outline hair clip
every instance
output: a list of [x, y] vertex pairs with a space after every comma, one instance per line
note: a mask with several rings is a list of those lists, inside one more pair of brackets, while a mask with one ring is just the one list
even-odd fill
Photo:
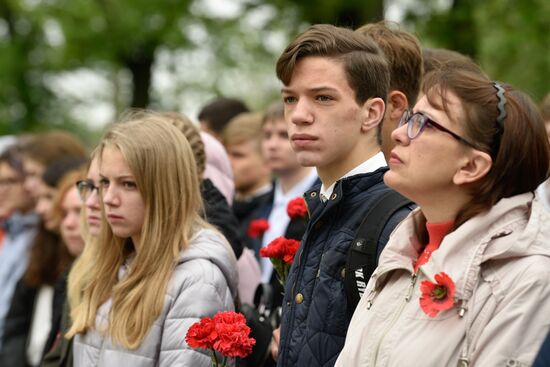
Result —
[[506, 119], [507, 115], [505, 108], [506, 102], [507, 102], [506, 98], [504, 94], [505, 90], [504, 89], [500, 83], [496, 81], [492, 81], [493, 85], [497, 92], [496, 94], [498, 99], [497, 109], [498, 109], [499, 114], [497, 118], [497, 122], [499, 126], [502, 131], [504, 128], [504, 120]]

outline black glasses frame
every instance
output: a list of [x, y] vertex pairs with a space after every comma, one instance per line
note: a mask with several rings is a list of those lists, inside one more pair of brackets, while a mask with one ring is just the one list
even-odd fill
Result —
[[[407, 135], [411, 140], [416, 138], [421, 135], [424, 129], [428, 124], [433, 127], [452, 136], [452, 137], [466, 145], [477, 149], [475, 145], [466, 139], [462, 137], [445, 127], [436, 122], [423, 113], [419, 112], [414, 113], [410, 110], [406, 110], [403, 114], [401, 118], [399, 124], [399, 128], [407, 123]], [[412, 121], [415, 116], [420, 116], [420, 127], [417, 133], [413, 135], [413, 125], [409, 123]]]
[[89, 179], [84, 179], [86, 180], [80, 180], [76, 182], [76, 185], [79, 196], [82, 201], [85, 201], [96, 189], [99, 195], [99, 187], [95, 185], [93, 181]]

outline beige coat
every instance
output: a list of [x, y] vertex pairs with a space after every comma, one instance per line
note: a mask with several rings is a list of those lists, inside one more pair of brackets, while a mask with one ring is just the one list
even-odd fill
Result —
[[[550, 327], [550, 214], [544, 211], [531, 192], [502, 200], [486, 214], [475, 217], [444, 238], [439, 249], [433, 253], [429, 262], [420, 268], [415, 279], [412, 264], [421, 248], [413, 239], [412, 214], [397, 227], [381, 256], [379, 266], [373, 275], [351, 321], [344, 348], [335, 366], [483, 366], [525, 366], [531, 364]], [[420, 283], [426, 279], [434, 281], [434, 275], [445, 271], [456, 284], [455, 306], [430, 319], [420, 308]]]

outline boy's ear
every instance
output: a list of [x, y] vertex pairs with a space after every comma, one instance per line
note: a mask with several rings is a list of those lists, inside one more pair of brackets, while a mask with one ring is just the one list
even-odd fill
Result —
[[405, 110], [409, 108], [409, 103], [408, 99], [404, 93], [400, 91], [396, 90], [392, 90], [388, 95], [386, 109], [386, 114], [390, 120], [395, 121], [399, 121]]
[[459, 166], [453, 177], [453, 183], [456, 185], [462, 185], [475, 182], [487, 175], [493, 164], [491, 156], [488, 153], [473, 149]]
[[385, 108], [385, 104], [383, 100], [378, 97], [370, 98], [364, 103], [363, 107], [364, 117], [362, 127], [362, 131], [368, 131], [373, 129], [377, 127], [382, 121], [384, 116]]

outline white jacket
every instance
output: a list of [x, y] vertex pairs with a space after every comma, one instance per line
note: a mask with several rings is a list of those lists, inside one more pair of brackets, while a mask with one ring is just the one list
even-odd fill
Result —
[[[412, 276], [414, 263], [421, 249], [413, 235], [413, 213], [396, 228], [381, 256], [379, 266], [373, 275], [351, 321], [344, 347], [335, 366], [481, 366], [526, 366], [531, 364], [550, 326], [550, 216], [530, 192], [499, 201], [488, 213], [476, 216], [445, 237], [438, 250], [434, 251], [428, 263], [420, 267], [416, 279]], [[456, 287], [455, 306], [430, 319], [422, 310], [419, 303], [421, 281], [434, 279], [434, 275], [445, 271], [453, 280]]]
[[[74, 338], [74, 365], [78, 367], [101, 366], [123, 367], [174, 366], [211, 367], [211, 360], [207, 352], [191, 348], [185, 343], [185, 338], [188, 328], [203, 317], [212, 316], [219, 311], [235, 309], [233, 298], [237, 288], [237, 274], [236, 261], [231, 248], [222, 235], [210, 229], [205, 229], [197, 232], [191, 240], [189, 248], [183, 251], [164, 295], [164, 306], [160, 315], [154, 323], [140, 346], [133, 351], [114, 344], [110, 338], [97, 331], [97, 326], [107, 322], [111, 304], [111, 299], [101, 306], [96, 317], [96, 328], [83, 335], [79, 334]], [[158, 291], [151, 288], [151, 292]]]

